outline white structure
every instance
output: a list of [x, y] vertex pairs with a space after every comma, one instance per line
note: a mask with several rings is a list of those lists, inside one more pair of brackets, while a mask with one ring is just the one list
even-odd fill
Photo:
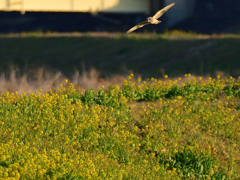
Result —
[[34, 11], [41, 12], [39, 11], [66, 12], [101, 12], [99, 11], [108, 12], [148, 12], [149, 8], [149, 0], [0, 0], [0, 10], [5, 11]]
[[0, 0], [0, 11], [20, 11], [23, 15], [26, 11], [45, 12], [88, 12], [95, 13], [100, 12], [123, 13], [140, 13], [153, 14], [158, 10], [171, 3], [175, 2], [177, 4], [165, 15], [167, 18], [167, 26], [171, 26], [180, 21], [192, 15], [193, 8], [196, 0]]

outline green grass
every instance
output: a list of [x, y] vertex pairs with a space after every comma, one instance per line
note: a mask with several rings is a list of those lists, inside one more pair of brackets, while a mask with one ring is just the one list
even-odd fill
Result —
[[240, 46], [239, 35], [230, 34], [216, 35], [202, 35], [191, 33], [186, 33], [179, 31], [174, 31], [161, 34], [131, 34], [127, 35], [118, 33], [113, 34], [109, 33], [85, 33], [87, 34], [77, 33], [62, 34], [54, 33], [29, 33], [2, 35], [0, 37], [0, 48], [1, 72], [6, 71], [10, 63], [14, 64], [24, 72], [30, 69], [43, 66], [52, 70], [60, 70], [69, 77], [72, 75], [74, 70], [81, 70], [85, 65], [88, 70], [93, 67], [100, 71], [103, 77], [118, 74], [126, 74], [130, 70], [136, 74], [140, 74], [143, 77], [162, 77], [165, 73], [172, 77], [181, 75], [187, 72], [197, 75], [208, 75], [215, 76], [216, 72], [220, 71], [226, 75], [239, 76], [240, 54], [237, 48]]
[[135, 79], [132, 74], [123, 82], [123, 86], [111, 85], [107, 88], [101, 87], [97, 90], [89, 89], [75, 89], [73, 84], [66, 82], [58, 88], [45, 92], [39, 91], [29, 95], [7, 92], [0, 95], [0, 141], [0, 177], [4, 179], [10, 177], [18, 179], [137, 179], [240, 179], [240, 158], [239, 147], [240, 141], [240, 118], [239, 113], [240, 99], [240, 78], [236, 79], [231, 77], [223, 79], [219, 76], [215, 79], [209, 78], [204, 80], [200, 77], [196, 78], [186, 75], [187, 81], [180, 78], [169, 80], [166, 75], [163, 81], [152, 78], [146, 81]]

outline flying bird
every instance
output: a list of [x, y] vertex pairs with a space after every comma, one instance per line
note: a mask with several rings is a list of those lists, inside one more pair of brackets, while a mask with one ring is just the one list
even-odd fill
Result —
[[166, 11], [172, 7], [175, 3], [173, 3], [160, 10], [152, 17], [148, 17], [147, 20], [140, 23], [131, 28], [128, 32], [127, 30], [127, 34], [132, 32], [136, 30], [137, 29], [149, 24], [158, 24], [162, 22], [157, 19], [160, 18]]

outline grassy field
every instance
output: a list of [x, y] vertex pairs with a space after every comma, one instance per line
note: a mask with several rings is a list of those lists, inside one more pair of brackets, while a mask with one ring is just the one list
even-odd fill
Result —
[[223, 79], [219, 76], [214, 79], [210, 78], [206, 79], [192, 77], [186, 73], [184, 82], [181, 78], [169, 79], [165, 74], [165, 79], [161, 81], [153, 78], [147, 81], [136, 79], [132, 74], [124, 81], [122, 86], [112, 85], [107, 88], [101, 87], [97, 90], [89, 89], [77, 89], [67, 80], [57, 88], [45, 93], [40, 90], [30, 95], [6, 92], [1, 95], [0, 102], [0, 137], [1, 141], [0, 148], [0, 178], [5, 179], [66, 179], [172, 179], [240, 179], [240, 174], [240, 120], [239, 112], [240, 108], [240, 79], [235, 79], [231, 77]]
[[125, 179], [236, 179], [240, 179], [240, 99], [240, 55], [239, 51], [240, 43], [240, 34], [206, 35], [174, 31], [161, 34], [134, 34], [127, 35], [119, 33], [112, 34], [106, 33], [28, 33], [0, 35], [0, 93], [4, 92], [0, 96], [0, 179], [73, 179]]
[[39, 32], [15, 34], [4, 34], [0, 35], [0, 72], [6, 72], [10, 63], [20, 68], [22, 74], [26, 73], [30, 70], [40, 67], [43, 67], [54, 72], [59, 71], [69, 78], [71, 78], [76, 70], [82, 73], [82, 69], [90, 70], [91, 68], [95, 68], [103, 78], [121, 74], [122, 75], [129, 74], [129, 71], [140, 75], [145, 78], [152, 78], [150, 77], [161, 78], [167, 73], [170, 77], [180, 76], [187, 73], [204, 76], [209, 75], [215, 78], [216, 72], [221, 71], [223, 75], [240, 76], [240, 55], [239, 51], [240, 43], [240, 34], [234, 34], [203, 35], [178, 31], [172, 31], [161, 34], [131, 34], [127, 35], [119, 33], [43, 33]]

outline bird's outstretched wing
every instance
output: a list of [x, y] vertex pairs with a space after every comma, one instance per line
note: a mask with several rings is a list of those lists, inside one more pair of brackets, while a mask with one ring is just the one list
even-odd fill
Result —
[[132, 32], [139, 28], [140, 28], [150, 23], [147, 21], [143, 21], [145, 22], [142, 22], [138, 24], [133, 27], [128, 31], [127, 30], [127, 34]]
[[173, 3], [160, 10], [152, 17], [155, 19], [157, 19], [161, 17], [166, 11], [172, 7], [175, 3]]

